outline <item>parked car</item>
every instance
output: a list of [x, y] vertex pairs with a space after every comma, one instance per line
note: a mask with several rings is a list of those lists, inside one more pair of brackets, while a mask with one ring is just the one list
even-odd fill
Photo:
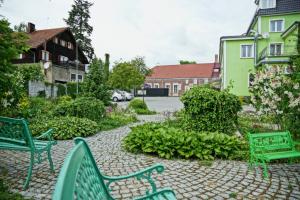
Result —
[[112, 94], [112, 97], [111, 97], [114, 102], [120, 101], [124, 101], [125, 97], [122, 93], [122, 92], [118, 90], [114, 90]]
[[121, 91], [122, 95], [124, 96], [125, 100], [129, 101], [133, 99], [134, 97], [135, 96], [131, 93], [125, 91]]

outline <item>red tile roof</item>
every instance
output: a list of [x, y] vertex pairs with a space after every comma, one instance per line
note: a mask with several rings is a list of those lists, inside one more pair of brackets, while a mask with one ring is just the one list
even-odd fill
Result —
[[49, 29], [39, 30], [32, 32], [27, 35], [29, 35], [29, 39], [28, 44], [31, 48], [36, 48], [42, 44], [46, 41], [50, 40], [51, 39], [58, 34], [69, 28], [67, 27], [62, 27], [64, 28], [59, 28]]
[[156, 66], [151, 69], [152, 73], [152, 74], [146, 78], [153, 78], [157, 79], [164, 78], [211, 78], [213, 73], [213, 69], [216, 64], [214, 63], [204, 63], [200, 64], [195, 64], [175, 65], [170, 65]]

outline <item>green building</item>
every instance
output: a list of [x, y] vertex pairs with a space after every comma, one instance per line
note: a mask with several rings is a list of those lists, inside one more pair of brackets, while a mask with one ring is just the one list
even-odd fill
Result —
[[258, 66], [266, 67], [274, 65], [288, 66], [290, 56], [298, 53], [297, 48], [297, 43], [299, 36], [300, 12], [300, 0], [256, 0], [257, 9], [248, 29], [245, 34], [234, 36], [223, 36], [220, 40], [220, 58], [222, 82], [222, 88], [224, 89], [231, 85], [233, 86], [231, 92], [239, 96], [249, 96], [248, 89], [253, 78], [252, 74]]

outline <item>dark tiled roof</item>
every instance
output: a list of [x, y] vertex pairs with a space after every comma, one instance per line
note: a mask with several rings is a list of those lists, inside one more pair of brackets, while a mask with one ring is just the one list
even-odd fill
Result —
[[47, 29], [39, 30], [35, 31], [28, 34], [29, 35], [29, 39], [28, 44], [31, 48], [36, 48], [45, 42], [51, 39], [55, 36], [62, 32], [63, 32], [69, 28], [65, 27], [64, 27], [62, 28]]
[[291, 12], [300, 12], [300, 0], [277, 0], [276, 4], [276, 8], [266, 9], [259, 9], [257, 15], [268, 15], [284, 13]]
[[257, 17], [263, 15], [269, 15], [280, 14], [296, 12], [300, 12], [300, 0], [276, 0], [276, 8], [264, 9], [258, 9], [255, 14], [247, 31], [247, 34], [249, 34], [249, 30], [250, 31], [253, 24], [256, 20]]

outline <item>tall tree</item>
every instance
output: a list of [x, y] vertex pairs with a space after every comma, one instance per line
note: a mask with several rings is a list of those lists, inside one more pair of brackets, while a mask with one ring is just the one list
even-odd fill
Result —
[[22, 22], [19, 24], [14, 26], [14, 31], [21, 32], [26, 32], [27, 30], [27, 25], [23, 22]]
[[129, 62], [118, 62], [120, 63], [116, 63], [114, 67], [112, 72], [109, 77], [109, 83], [111, 87], [118, 89], [129, 90], [138, 87], [144, 82], [145, 78], [145, 76], [138, 71], [138, 69]]
[[110, 99], [110, 94], [105, 80], [104, 73], [104, 68], [102, 60], [97, 58], [94, 58], [89, 68], [89, 71], [84, 80], [84, 94], [87, 96], [91, 96], [103, 101], [107, 105]]
[[151, 72], [151, 70], [150, 69], [146, 67], [145, 61], [145, 57], [140, 56], [136, 56], [135, 58], [130, 61], [130, 62], [142, 75], [146, 76], [150, 74]]
[[12, 75], [15, 71], [17, 71], [16, 67], [12, 66], [11, 60], [15, 58], [20, 54], [29, 49], [26, 43], [29, 38], [23, 33], [18, 33], [13, 31], [9, 26], [10, 25], [8, 21], [4, 19], [0, 19], [0, 110], [8, 105], [7, 103], [8, 101], [10, 105], [18, 103], [18, 100], [20, 92], [18, 89], [20, 84], [16, 84], [17, 82], [19, 83], [19, 78]]
[[94, 4], [86, 0], [74, 0], [71, 11], [69, 11], [69, 17], [63, 21], [67, 22], [66, 23], [70, 28], [76, 40], [79, 41], [81, 47], [86, 56], [91, 60], [93, 58], [94, 54], [94, 50], [91, 44], [91, 40], [90, 37], [92, 33], [93, 29], [93, 28], [89, 23], [90, 15], [89, 8]]

